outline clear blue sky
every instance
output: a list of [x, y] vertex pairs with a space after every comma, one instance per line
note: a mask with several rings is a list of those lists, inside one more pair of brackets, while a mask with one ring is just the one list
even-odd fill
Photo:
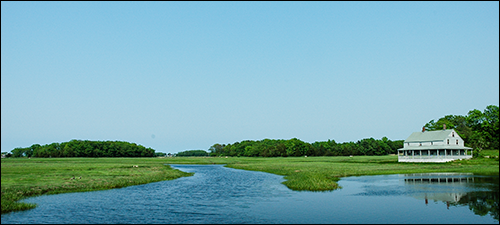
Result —
[[486, 105], [499, 105], [499, 2], [5, 2], [1, 1], [1, 152], [9, 151], [16, 147], [80, 140], [118, 140], [136, 143], [165, 153], [196, 149], [206, 150], [215, 143], [232, 143], [243, 140], [282, 139], [298, 138], [309, 143], [331, 139], [340, 142], [356, 141], [366, 138], [400, 140], [421, 129], [424, 124], [447, 115], [465, 115], [472, 109], [484, 110]]

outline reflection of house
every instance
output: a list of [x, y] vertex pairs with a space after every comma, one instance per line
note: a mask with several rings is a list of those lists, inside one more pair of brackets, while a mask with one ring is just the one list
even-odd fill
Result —
[[468, 159], [472, 158], [472, 148], [466, 147], [465, 148], [463, 139], [452, 129], [446, 129], [435, 131], [427, 131], [423, 128], [422, 132], [414, 132], [405, 140], [403, 148], [398, 149], [398, 162], [446, 162], [461, 159]]
[[418, 199], [425, 199], [425, 203], [428, 204], [428, 200], [441, 201], [446, 202], [449, 207], [449, 203], [456, 203], [464, 196], [468, 193], [467, 186], [474, 182], [474, 177], [470, 174], [441, 173], [434, 173], [432, 174], [405, 174], [403, 179], [406, 188], [409, 189], [412, 196]]

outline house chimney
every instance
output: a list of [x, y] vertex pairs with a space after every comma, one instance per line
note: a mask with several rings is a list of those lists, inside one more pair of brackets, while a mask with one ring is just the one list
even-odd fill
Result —
[[422, 132], [425, 132], [425, 125], [422, 129]]
[[443, 130], [446, 130], [446, 124], [443, 124]]

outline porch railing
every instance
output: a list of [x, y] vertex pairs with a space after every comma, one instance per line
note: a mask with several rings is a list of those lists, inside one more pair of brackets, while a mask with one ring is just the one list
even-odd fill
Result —
[[472, 158], [472, 155], [445, 155], [447, 156], [441, 155], [421, 156], [417, 155], [413, 156], [407, 156], [399, 155], [398, 158], [401, 159], [454, 159], [452, 160], [459, 159], [467, 159]]

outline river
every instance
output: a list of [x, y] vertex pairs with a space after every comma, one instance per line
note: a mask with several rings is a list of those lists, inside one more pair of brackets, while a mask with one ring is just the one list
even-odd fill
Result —
[[462, 223], [498, 224], [498, 176], [477, 176], [470, 174], [429, 174], [395, 175], [348, 177], [340, 179], [339, 183], [343, 188], [338, 190], [326, 192], [292, 191], [282, 184], [284, 177], [273, 174], [227, 168], [220, 165], [170, 165], [174, 168], [188, 172], [195, 172], [194, 176], [173, 180], [102, 191], [60, 194], [29, 198], [22, 201], [38, 204], [37, 208], [26, 211], [9, 213], [1, 215], [1, 223], [138, 223], [142, 224], [159, 223], [312, 223]]

